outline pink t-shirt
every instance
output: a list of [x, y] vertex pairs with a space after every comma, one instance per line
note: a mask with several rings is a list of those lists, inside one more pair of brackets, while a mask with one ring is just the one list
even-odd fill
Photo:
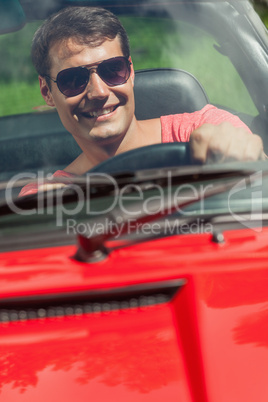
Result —
[[235, 127], [242, 127], [251, 133], [250, 129], [236, 116], [226, 111], [219, 109], [212, 105], [207, 104], [202, 110], [196, 112], [165, 116], [161, 116], [162, 143], [177, 142], [187, 142], [190, 140], [190, 136], [193, 131], [204, 124], [218, 125], [223, 122], [227, 122], [231, 123]]
[[[204, 124], [218, 125], [223, 122], [228, 122], [237, 127], [242, 127], [251, 132], [249, 128], [237, 117], [226, 111], [219, 109], [212, 105], [207, 105], [202, 109], [192, 113], [188, 113], [164, 116], [160, 118], [161, 123], [162, 143], [179, 142], [188, 142], [193, 131]], [[23, 187], [19, 195], [22, 196], [36, 193], [38, 190], [38, 183], [30, 183]], [[66, 172], [62, 170], [58, 170], [53, 175], [53, 177], [75, 177], [75, 175]]]

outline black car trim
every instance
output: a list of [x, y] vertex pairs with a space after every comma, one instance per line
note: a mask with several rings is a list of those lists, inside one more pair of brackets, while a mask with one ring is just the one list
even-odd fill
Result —
[[34, 319], [41, 319], [83, 314], [107, 312], [115, 310], [122, 310], [133, 308], [140, 308], [169, 302], [186, 283], [186, 279], [176, 279], [165, 281], [148, 283], [115, 288], [89, 291], [64, 293], [5, 298], [0, 300], [0, 323], [5, 323], [15, 321], [22, 321]]

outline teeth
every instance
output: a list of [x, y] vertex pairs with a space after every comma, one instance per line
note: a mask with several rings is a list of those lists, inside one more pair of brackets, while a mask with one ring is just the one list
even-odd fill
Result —
[[98, 117], [102, 115], [105, 115], [112, 112], [114, 109], [114, 107], [110, 107], [112, 108], [101, 109], [96, 111], [90, 112], [88, 113], [90, 117]]

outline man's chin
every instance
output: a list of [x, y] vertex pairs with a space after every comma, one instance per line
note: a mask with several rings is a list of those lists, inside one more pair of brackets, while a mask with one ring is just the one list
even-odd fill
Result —
[[110, 133], [108, 134], [106, 133], [104, 134], [90, 135], [90, 139], [100, 146], [106, 146], [104, 145], [114, 144], [118, 142], [120, 143], [122, 140], [124, 136], [122, 134], [118, 134]]

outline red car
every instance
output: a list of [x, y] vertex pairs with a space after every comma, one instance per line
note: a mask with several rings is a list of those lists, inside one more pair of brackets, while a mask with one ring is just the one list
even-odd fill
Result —
[[0, 207], [0, 398], [2, 402], [85, 401], [124, 401], [266, 402], [268, 397], [268, 291], [267, 162], [233, 163], [201, 166], [192, 165], [188, 145], [184, 143], [149, 146], [119, 155], [98, 166], [85, 176], [67, 180], [67, 187], [18, 198], [21, 187], [28, 182], [45, 179], [56, 170], [65, 166], [78, 155], [79, 150], [70, 134], [64, 129], [55, 110], [46, 110], [39, 95], [37, 78], [30, 64], [28, 53], [33, 32], [43, 19], [56, 10], [69, 5], [101, 5], [117, 13], [129, 32], [135, 75], [136, 116], [141, 119], [197, 110], [210, 103], [238, 115], [252, 130], [260, 135], [267, 149], [268, 49], [267, 31], [250, 2], [245, 0], [211, 1], [106, 0], [77, 2], [72, 0], [47, 2], [24, 0], [0, 1], [0, 53], [2, 60], [0, 89], [3, 95], [0, 123], [1, 202]]

